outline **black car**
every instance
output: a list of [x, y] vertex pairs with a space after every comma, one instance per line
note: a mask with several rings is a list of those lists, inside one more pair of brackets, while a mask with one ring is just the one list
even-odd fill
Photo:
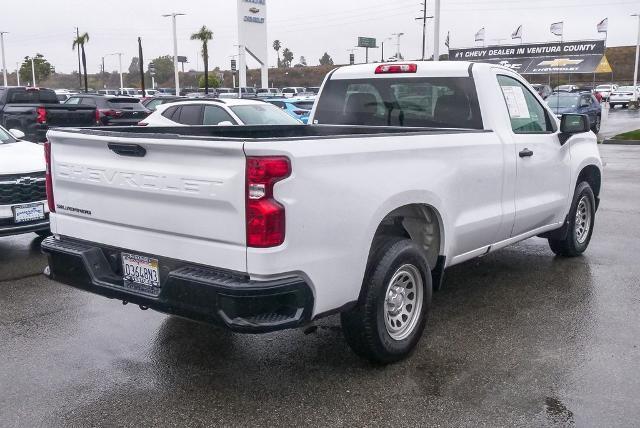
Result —
[[156, 110], [158, 106], [165, 104], [179, 101], [184, 100], [190, 99], [186, 97], [166, 96], [161, 96], [159, 97], [154, 97], [145, 99], [141, 102], [143, 106], [152, 112]]
[[549, 85], [539, 84], [532, 84], [532, 86], [538, 93], [543, 99], [545, 99], [550, 95], [554, 92], [553, 91], [552, 89]]
[[101, 125], [106, 126], [129, 126], [136, 125], [143, 119], [149, 115], [151, 111], [141, 104], [139, 99], [131, 97], [109, 97], [100, 95], [80, 94], [70, 97], [65, 103], [65, 105], [84, 105], [97, 107]]

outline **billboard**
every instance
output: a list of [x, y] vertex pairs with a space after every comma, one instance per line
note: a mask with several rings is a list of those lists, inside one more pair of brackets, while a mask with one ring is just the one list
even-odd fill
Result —
[[561, 42], [497, 46], [490, 46], [478, 48], [454, 49], [449, 49], [449, 59], [455, 61], [465, 61], [493, 63], [508, 67], [521, 74], [579, 73], [598, 73], [612, 72], [605, 55], [605, 43], [603, 39], [593, 41]]
[[368, 48], [376, 48], [376, 40], [375, 38], [363, 37], [358, 37], [358, 42], [357, 47]]

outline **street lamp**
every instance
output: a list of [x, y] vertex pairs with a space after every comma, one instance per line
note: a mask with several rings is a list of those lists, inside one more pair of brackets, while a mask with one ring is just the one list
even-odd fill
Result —
[[5, 58], [4, 38], [4, 34], [8, 33], [4, 31], [0, 31], [0, 42], [2, 54], [2, 60], [3, 76], [4, 84], [5, 88], [8, 84], [7, 79], [7, 74]]
[[179, 73], [178, 62], [178, 57], [177, 36], [176, 21], [176, 17], [186, 15], [183, 13], [177, 13], [173, 12], [173, 13], [161, 15], [164, 17], [172, 17], [173, 44], [174, 50], [174, 68], [175, 84], [176, 96], [180, 95]]
[[113, 56], [117, 55], [119, 59], [119, 65], [120, 83], [120, 92], [123, 93], [123, 80], [122, 61], [122, 57], [123, 53], [118, 52], [116, 53], [106, 54], [105, 57], [108, 56]]
[[638, 31], [636, 47], [635, 65], [634, 70], [634, 78], [633, 83], [634, 89], [633, 93], [634, 93], [633, 97], [634, 101], [637, 101], [637, 91], [635, 90], [637, 87], [638, 73], [638, 69], [640, 53], [640, 13], [630, 15], [638, 18]]
[[391, 35], [397, 37], [397, 41], [396, 48], [397, 46], [396, 59], [398, 61], [400, 61], [400, 38], [405, 34], [401, 32], [399, 33], [395, 33]]

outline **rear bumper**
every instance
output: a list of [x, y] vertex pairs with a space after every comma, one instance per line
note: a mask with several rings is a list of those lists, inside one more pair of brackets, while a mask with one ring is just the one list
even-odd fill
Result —
[[249, 333], [261, 333], [298, 327], [309, 322], [313, 306], [313, 296], [310, 288], [302, 278], [291, 278], [260, 282], [253, 281], [243, 274], [190, 264], [185, 262], [147, 255], [159, 259], [161, 289], [157, 296], [134, 291], [124, 287], [120, 267], [120, 255], [123, 250], [65, 238], [58, 240], [51, 237], [42, 242], [42, 249], [49, 259], [50, 277], [54, 280], [92, 293], [154, 309], [161, 312], [180, 316], [194, 320], [224, 326], [236, 332]]
[[22, 224], [16, 224], [0, 225], [0, 237], [23, 234], [27, 233], [43, 231], [48, 230], [50, 226], [48, 219], [44, 220]]

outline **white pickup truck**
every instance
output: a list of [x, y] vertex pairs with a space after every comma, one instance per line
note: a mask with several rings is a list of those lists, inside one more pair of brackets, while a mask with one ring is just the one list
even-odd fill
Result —
[[48, 185], [53, 237], [43, 241], [51, 279], [95, 293], [172, 314], [225, 326], [235, 331], [256, 333], [305, 326], [326, 315], [340, 313], [346, 339], [357, 354], [380, 363], [389, 363], [405, 357], [417, 344], [425, 327], [433, 290], [439, 289], [445, 268], [534, 236], [547, 237], [554, 253], [561, 256], [579, 256], [589, 245], [599, 198], [602, 166], [594, 134], [585, 115], [565, 115], [560, 122], [522, 77], [508, 69], [489, 64], [415, 62], [404, 64], [358, 65], [336, 69], [327, 76], [307, 126], [130, 128], [49, 131]]

